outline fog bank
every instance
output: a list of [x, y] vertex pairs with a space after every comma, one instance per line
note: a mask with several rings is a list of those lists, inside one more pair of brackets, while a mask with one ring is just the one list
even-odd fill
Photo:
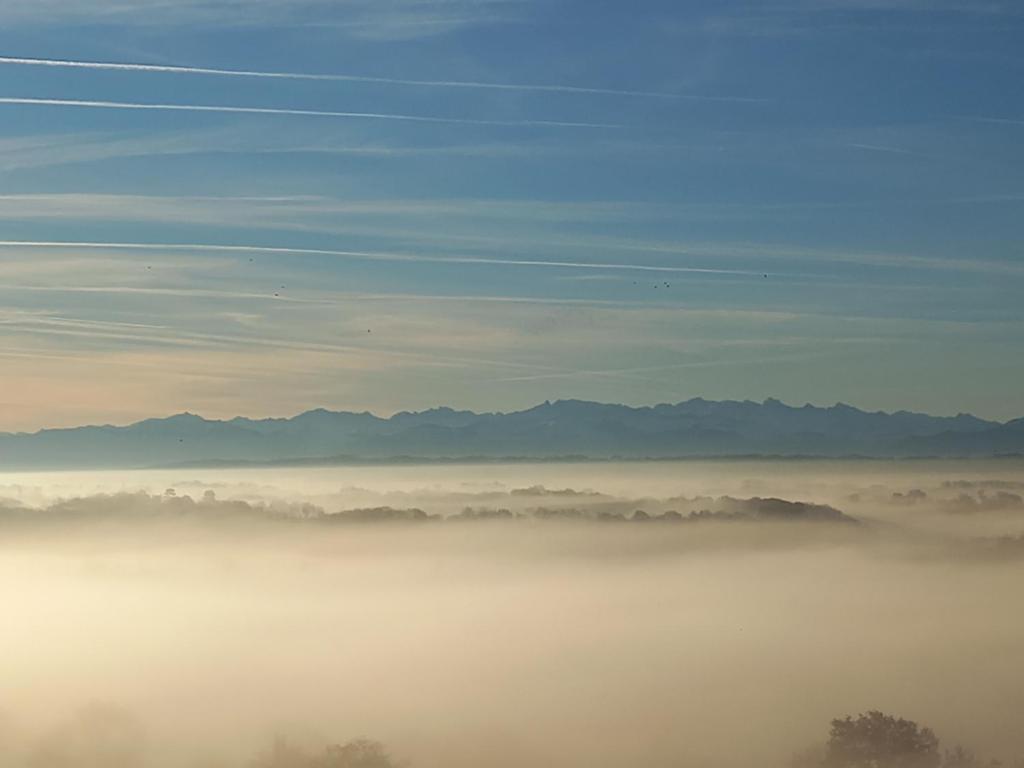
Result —
[[[5, 676], [0, 698], [0, 752], [6, 765], [93, 768], [97, 739], [108, 738], [104, 767], [246, 768], [281, 735], [305, 750], [371, 736], [413, 768], [561, 766], [783, 766], [798, 751], [823, 740], [831, 718], [876, 708], [927, 722], [948, 744], [963, 743], [1006, 760], [1024, 753], [1018, 722], [1024, 703], [1024, 624], [1017, 607], [1024, 571], [1020, 464], [724, 463], [359, 469], [285, 472], [116, 473], [0, 476], [0, 602], [6, 610], [0, 644]], [[836, 520], [751, 514], [772, 498], [840, 511]], [[421, 511], [442, 521], [340, 519], [348, 512], [383, 508]], [[499, 520], [467, 516], [465, 509], [509, 510]], [[654, 518], [676, 510], [684, 520], [633, 520], [637, 509]], [[620, 524], [602, 524], [599, 514], [619, 515]]]

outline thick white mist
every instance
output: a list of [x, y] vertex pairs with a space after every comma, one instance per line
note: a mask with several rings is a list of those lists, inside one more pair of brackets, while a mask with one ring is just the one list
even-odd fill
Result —
[[455, 514], [465, 507], [508, 508], [525, 516], [535, 507], [661, 511], [717, 504], [718, 497], [776, 496], [832, 504], [863, 524], [733, 521], [610, 523], [537, 520], [330, 525], [274, 519], [134, 519], [129, 514], [0, 527], [0, 660], [0, 755], [14, 768], [32, 764], [48, 744], [77, 744], [98, 731], [96, 716], [130, 719], [138, 733], [138, 760], [130, 766], [244, 766], [278, 734], [315, 746], [369, 735], [416, 768], [558, 766], [785, 766], [793, 753], [824, 738], [830, 718], [877, 707], [932, 726], [948, 746], [959, 741], [1006, 760], [1024, 753], [1018, 722], [1024, 699], [1024, 623], [1017, 605], [1024, 576], [1024, 512], [1010, 499], [1022, 477], [1019, 463], [689, 463], [124, 473], [0, 476], [0, 496], [42, 516], [61, 498], [144, 490], [278, 504], [316, 503], [327, 512], [366, 506], [419, 507], [433, 514]]

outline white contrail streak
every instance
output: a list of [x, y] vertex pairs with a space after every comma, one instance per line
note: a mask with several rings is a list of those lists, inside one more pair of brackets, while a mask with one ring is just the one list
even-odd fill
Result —
[[618, 128], [622, 126], [608, 124], [559, 121], [536, 120], [507, 121], [465, 118], [455, 118], [387, 113], [355, 112], [215, 105], [175, 104], [68, 99], [16, 97], [0, 97], [0, 104], [106, 109], [230, 113], [380, 120], [487, 126], [520, 127], [597, 128]]
[[273, 296], [267, 293], [224, 291], [187, 288], [160, 288], [113, 285], [78, 286], [62, 285], [0, 284], [0, 293], [15, 292], [145, 295], [196, 298], [252, 299], [265, 302], [288, 303], [329, 306], [359, 302], [478, 303], [545, 305], [574, 305], [592, 307], [634, 307], [638, 302], [630, 301], [588, 299], [545, 298], [517, 296], [412, 294], [404, 293], [356, 293], [331, 291], [329, 297], [319, 298], [298, 298], [286, 295]]
[[279, 79], [369, 83], [407, 86], [568, 93], [672, 99], [735, 102], [762, 102], [762, 99], [745, 97], [683, 94], [651, 91], [543, 84], [524, 84], [447, 80], [424, 80], [380, 77], [346, 74], [326, 74], [295, 72], [265, 71], [121, 62], [113, 62], [0, 56], [0, 64], [115, 71], [168, 73], [177, 74]]
[[31, 241], [1, 240], [1, 248], [41, 248], [158, 251], [198, 251], [240, 253], [260, 253], [274, 255], [301, 255], [330, 256], [369, 261], [409, 262], [449, 264], [469, 264], [499, 266], [653, 272], [658, 273], [710, 274], [752, 277], [760, 277], [762, 273], [752, 271], [694, 267], [516, 259], [489, 258], [473, 256], [443, 256], [322, 249], [223, 244], [175, 244], [117, 242]]
[[957, 118], [959, 119], [973, 122], [1008, 125], [1024, 126], [1024, 119], [1018, 119], [982, 116], [963, 116]]

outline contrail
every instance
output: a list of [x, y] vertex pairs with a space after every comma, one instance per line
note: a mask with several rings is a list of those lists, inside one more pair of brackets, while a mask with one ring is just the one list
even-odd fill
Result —
[[[558, 369], [548, 365], [482, 358], [450, 355], [439, 355], [432, 352], [421, 352], [329, 342], [306, 341], [284, 338], [232, 335], [220, 333], [190, 332], [180, 332], [168, 334], [118, 333], [116, 329], [89, 329], [87, 322], [72, 318], [55, 324], [51, 315], [19, 320], [0, 320], [0, 324], [19, 328], [27, 332], [39, 334], [178, 344], [182, 346], [204, 346], [230, 344], [243, 344], [274, 347], [289, 350], [303, 350], [319, 352], [363, 352], [382, 357], [418, 360], [434, 366], [487, 366], [499, 368], [549, 371]], [[174, 328], [165, 328], [173, 332]]]
[[200, 251], [238, 253], [260, 253], [274, 255], [300, 255], [333, 256], [358, 260], [374, 261], [430, 263], [599, 270], [633, 271], [663, 273], [708, 274], [755, 277], [761, 277], [761, 272], [713, 268], [588, 262], [490, 258], [474, 256], [439, 256], [395, 253], [227, 244], [143, 243], [111, 242], [33, 241], [1, 240], [0, 248], [52, 248], [112, 250], [165, 251]]
[[324, 300], [299, 298], [291, 296], [272, 296], [266, 293], [227, 291], [187, 288], [162, 288], [131, 286], [86, 286], [5, 284], [0, 287], [1, 292], [34, 292], [41, 293], [122, 294], [127, 295], [211, 298], [241, 300], [249, 299], [279, 303], [324, 305], [332, 303]]
[[405, 79], [346, 74], [326, 74], [295, 72], [267, 71], [137, 63], [96, 61], [0, 56], [0, 64], [116, 71], [147, 72], [235, 77], [369, 83], [407, 86], [566, 93], [669, 99], [734, 102], [763, 102], [763, 99], [732, 96], [712, 96], [651, 91], [589, 87], [566, 85], [499, 83], [475, 81]]
[[455, 118], [387, 113], [355, 112], [214, 105], [173, 104], [64, 99], [17, 97], [0, 97], [0, 104], [68, 107], [77, 108], [231, 113], [384, 120], [430, 123], [514, 127], [600, 128], [611, 129], [622, 127], [614, 124], [536, 120], [507, 121], [465, 118]]
[[1009, 125], [1024, 126], [1024, 119], [1018, 119], [982, 116], [958, 116], [957, 119], [974, 122]]
[[859, 143], [848, 143], [844, 145], [854, 149], [877, 152], [905, 155], [918, 155], [919, 153], [897, 147], [882, 145]]
[[332, 291], [329, 298], [299, 298], [288, 295], [273, 296], [267, 293], [225, 291], [191, 288], [161, 288], [114, 285], [99, 285], [89, 286], [1, 284], [0, 292], [29, 292], [46, 293], [130, 295], [238, 299], [248, 299], [277, 303], [291, 303], [328, 306], [356, 302], [398, 302], [443, 303], [447, 302], [512, 304], [565, 305], [608, 307], [633, 307], [637, 302], [613, 300], [549, 298], [485, 295], [382, 293], [356, 293]]

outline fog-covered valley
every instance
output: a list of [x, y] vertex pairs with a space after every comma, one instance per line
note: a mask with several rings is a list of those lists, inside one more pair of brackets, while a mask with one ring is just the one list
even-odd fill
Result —
[[[383, 742], [397, 763], [417, 768], [557, 766], [788, 766], [794, 755], [825, 741], [831, 718], [879, 709], [929, 724], [942, 739], [1009, 762], [1024, 752], [1018, 717], [1024, 704], [1024, 623], [1017, 606], [1024, 577], [1024, 464], [1007, 461], [738, 461], [36, 473], [0, 475], [0, 602], [6, 609], [1, 636], [0, 757], [13, 768], [194, 768], [309, 765], [325, 746], [367, 737]], [[315, 765], [385, 766], [368, 751], [364, 761]]]

